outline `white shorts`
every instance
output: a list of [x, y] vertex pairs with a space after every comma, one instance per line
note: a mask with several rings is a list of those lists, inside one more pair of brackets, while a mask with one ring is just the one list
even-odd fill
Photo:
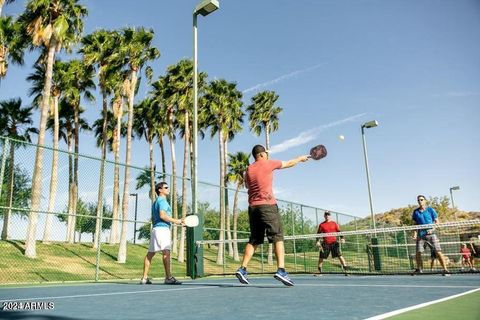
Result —
[[166, 250], [171, 250], [171, 233], [170, 228], [166, 227], [156, 227], [152, 229], [150, 241], [149, 248], [148, 252], [156, 252]]

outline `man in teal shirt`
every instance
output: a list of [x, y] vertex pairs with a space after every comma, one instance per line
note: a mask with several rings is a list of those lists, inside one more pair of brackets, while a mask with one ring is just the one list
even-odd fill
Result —
[[152, 228], [150, 240], [149, 249], [144, 261], [143, 277], [140, 283], [143, 284], [152, 284], [151, 280], [148, 277], [148, 273], [152, 259], [157, 252], [161, 251], [163, 255], [163, 262], [166, 276], [164, 283], [167, 284], [177, 285], [182, 283], [172, 276], [170, 264], [171, 238], [171, 234], [170, 227], [172, 223], [177, 224], [183, 224], [183, 220], [172, 218], [171, 208], [165, 197], [169, 194], [169, 188], [166, 182], [159, 182], [155, 187], [157, 197], [152, 206]]
[[[441, 251], [439, 240], [435, 232], [434, 228], [430, 227], [430, 228], [415, 230], [413, 237], [416, 241], [416, 256], [417, 268], [413, 274], [416, 274], [422, 273], [423, 263], [422, 258], [422, 254], [426, 246], [429, 246], [433, 255], [433, 251], [443, 267], [443, 275], [448, 277], [449, 273], [447, 269], [445, 259]], [[437, 212], [431, 207], [427, 206], [426, 199], [424, 195], [418, 195], [417, 200], [419, 207], [415, 209], [412, 215], [412, 220], [418, 225], [436, 224], [439, 222]]]

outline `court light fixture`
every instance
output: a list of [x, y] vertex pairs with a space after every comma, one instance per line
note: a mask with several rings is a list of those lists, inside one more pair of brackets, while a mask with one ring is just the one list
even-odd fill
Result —
[[378, 121], [374, 120], [367, 122], [362, 125], [362, 128], [370, 128], [377, 127], [379, 125]]
[[216, 0], [205, 0], [200, 3], [200, 5], [199, 3], [195, 9], [194, 14], [199, 14], [203, 16], [206, 16], [211, 13], [218, 9], [219, 9], [219, 2]]

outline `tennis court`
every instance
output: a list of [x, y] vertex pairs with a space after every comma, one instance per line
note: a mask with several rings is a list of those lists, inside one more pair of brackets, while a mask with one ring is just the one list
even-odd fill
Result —
[[[167, 319], [254, 319], [316, 319], [320, 318], [351, 319], [366, 319], [393, 311], [475, 290], [480, 290], [480, 276], [472, 274], [447, 277], [432, 275], [415, 277], [407, 276], [354, 276], [326, 275], [322, 277], [315, 277], [311, 275], [292, 275], [295, 287], [286, 287], [269, 276], [251, 277], [251, 285], [240, 285], [235, 278], [206, 278], [195, 280], [186, 280], [181, 286], [168, 286], [161, 283], [145, 286], [130, 282], [57, 285], [30, 287], [0, 288], [0, 300], [2, 305], [19, 306], [32, 308], [40, 302], [45, 306], [54, 306], [49, 310], [32, 310], [4, 311], [0, 312], [0, 319], [148, 319], [154, 317], [161, 317]], [[470, 310], [480, 315], [480, 310]]]

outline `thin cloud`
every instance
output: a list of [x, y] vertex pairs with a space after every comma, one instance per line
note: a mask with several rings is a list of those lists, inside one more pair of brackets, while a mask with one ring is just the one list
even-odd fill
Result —
[[476, 96], [480, 95], [480, 93], [478, 92], [448, 92], [447, 95], [449, 97], [465, 97]]
[[308, 72], [312, 71], [320, 67], [325, 65], [327, 63], [321, 63], [308, 68], [298, 70], [281, 76], [272, 80], [258, 84], [252, 87], [246, 89], [241, 92], [244, 94], [250, 92], [255, 91], [261, 88], [269, 86], [299, 75]]
[[321, 126], [304, 131], [295, 137], [286, 140], [280, 143], [275, 145], [270, 148], [270, 153], [275, 153], [282, 152], [297, 146], [303, 145], [311, 141], [316, 139], [320, 133], [328, 129], [345, 123], [354, 121], [366, 115], [366, 113], [361, 113], [347, 118], [322, 125]]

